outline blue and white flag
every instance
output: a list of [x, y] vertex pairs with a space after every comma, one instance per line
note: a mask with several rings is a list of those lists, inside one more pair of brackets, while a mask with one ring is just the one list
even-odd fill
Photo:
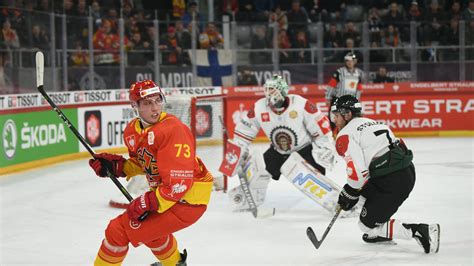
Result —
[[[197, 61], [197, 69], [196, 86], [233, 86], [232, 79], [233, 81], [232, 70], [232, 50], [197, 50], [196, 63]], [[193, 60], [192, 54], [190, 54], [191, 60]]]

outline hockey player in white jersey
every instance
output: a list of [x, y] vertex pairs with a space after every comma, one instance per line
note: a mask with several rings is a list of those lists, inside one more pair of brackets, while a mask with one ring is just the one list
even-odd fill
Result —
[[[265, 81], [264, 88], [265, 97], [258, 100], [236, 126], [233, 140], [229, 141], [226, 150], [226, 155], [221, 165], [220, 171], [229, 176], [235, 175], [238, 170], [242, 168], [242, 160], [246, 165], [244, 169], [257, 169], [248, 174], [249, 186], [257, 205], [263, 204], [270, 177], [278, 181], [283, 170], [291, 176], [284, 176], [305, 194], [332, 212], [335, 208], [340, 188], [333, 184], [321, 186], [328, 189], [324, 190], [315, 184], [320, 182], [319, 177], [326, 179], [325, 174], [327, 168], [332, 168], [335, 161], [336, 153], [328, 118], [312, 103], [299, 95], [288, 94], [289, 87], [282, 77], [277, 74]], [[248, 159], [249, 144], [255, 139], [260, 127], [272, 143], [261, 159], [261, 154], [251, 153]], [[241, 186], [231, 189], [229, 195], [236, 205], [237, 210], [248, 208], [243, 196]], [[305, 172], [298, 171], [303, 168], [309, 169]], [[288, 160], [287, 166], [281, 166]], [[332, 204], [327, 202], [332, 200]], [[291, 156], [291, 160], [287, 159]]]
[[383, 124], [374, 120], [362, 117], [362, 105], [354, 96], [346, 95], [338, 98], [331, 107], [332, 118], [339, 130], [336, 140], [336, 147], [338, 154], [346, 159], [348, 179], [339, 197], [338, 204], [344, 210], [349, 210], [359, 201], [359, 196], [363, 196], [366, 200], [361, 211], [359, 225], [363, 233], [363, 241], [370, 243], [393, 241], [391, 239], [415, 239], [423, 249], [425, 253], [435, 253], [439, 251], [440, 224], [408, 224], [391, 218], [396, 212], [403, 202], [407, 199], [415, 184], [415, 169], [412, 161], [413, 155], [412, 151], [408, 149], [402, 140], [396, 138], [390, 128]]

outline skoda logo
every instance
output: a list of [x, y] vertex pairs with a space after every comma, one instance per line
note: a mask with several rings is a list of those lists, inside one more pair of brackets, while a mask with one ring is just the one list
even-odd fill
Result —
[[13, 120], [9, 119], [4, 124], [2, 135], [3, 145], [3, 150], [5, 155], [8, 159], [12, 159], [14, 156], [16, 152], [17, 138], [17, 132], [15, 123]]

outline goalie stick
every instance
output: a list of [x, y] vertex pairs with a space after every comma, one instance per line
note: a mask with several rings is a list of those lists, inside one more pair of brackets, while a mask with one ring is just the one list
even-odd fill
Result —
[[[245, 198], [249, 206], [250, 211], [255, 218], [265, 218], [269, 217], [274, 216], [276, 210], [273, 208], [269, 209], [259, 208], [255, 202], [249, 188], [249, 183], [247, 179], [246, 170], [242, 167], [237, 171], [239, 179], [240, 184]], [[226, 143], [229, 137], [228, 131], [221, 116], [218, 117], [221, 123], [224, 134], [225, 139]], [[246, 166], [246, 163], [242, 164]], [[225, 153], [227, 151], [224, 151], [224, 155]]]
[[[44, 78], [44, 54], [40, 51], [36, 53], [36, 67], [37, 89], [42, 95], [53, 109], [63, 121], [66, 125], [72, 132], [83, 146], [87, 149], [91, 156], [95, 158], [95, 152], [92, 148], [74, 126], [62, 111], [52, 100], [46, 92], [45, 92], [43, 84]], [[119, 189], [129, 202], [130, 201], [134, 200], [126, 189], [110, 171], [111, 170], [107, 169], [107, 175]], [[143, 221], [147, 217], [148, 213], [146, 211], [140, 218], [139, 216], [139, 221]]]
[[317, 249], [319, 248], [328, 234], [333, 225], [337, 219], [342, 209], [341, 209], [338, 204], [336, 212], [334, 216], [326, 229], [321, 239], [322, 240], [318, 240], [312, 228], [310, 227], [307, 228], [306, 233], [308, 237], [315, 247]]

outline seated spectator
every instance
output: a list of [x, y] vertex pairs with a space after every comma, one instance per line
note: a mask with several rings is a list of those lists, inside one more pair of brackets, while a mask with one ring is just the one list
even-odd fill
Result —
[[199, 37], [199, 44], [201, 49], [223, 49], [224, 41], [223, 37], [216, 29], [215, 23], [209, 22], [206, 28], [206, 31], [200, 34]]
[[[118, 34], [113, 31], [111, 22], [108, 20], [103, 20], [102, 26], [98, 29], [93, 38], [93, 42], [94, 48], [97, 52], [94, 58], [97, 64], [118, 64], [120, 61], [120, 56], [119, 52], [120, 46], [120, 39]], [[128, 38], [124, 37], [124, 43], [126, 49], [128, 45]]]
[[86, 49], [84, 51], [82, 45], [80, 41], [76, 41], [74, 46], [74, 50], [70, 58], [72, 66], [88, 66], [90, 61], [89, 58], [89, 54]]
[[9, 20], [8, 19], [3, 22], [2, 30], [1, 35], [2, 33], [2, 39], [5, 47], [11, 49], [15, 49], [20, 47], [20, 44], [18, 35], [16, 31], [12, 27], [11, 29], [11, 24]]
[[288, 32], [287, 32], [291, 40], [295, 40], [297, 32], [302, 30], [303, 31], [307, 32], [308, 26], [309, 17], [304, 7], [301, 7], [300, 2], [299, 0], [292, 0], [291, 7], [291, 8], [286, 14], [288, 22]]
[[391, 77], [387, 76], [387, 71], [385, 67], [384, 66], [380, 66], [382, 67], [379, 67], [378, 71], [374, 80], [373, 79], [373, 83], [393, 83], [394, 81], [395, 80]]
[[292, 59], [291, 56], [291, 52], [284, 49], [289, 49], [291, 48], [291, 44], [289, 40], [289, 38], [286, 31], [284, 30], [280, 30], [278, 34], [278, 45], [279, 49], [281, 49], [279, 53], [279, 62], [282, 64], [291, 63]]
[[[301, 48], [306, 49], [310, 48], [307, 38], [306, 33], [301, 30], [297, 32], [296, 39], [292, 45], [293, 48]], [[298, 63], [310, 63], [311, 61], [311, 54], [309, 50], [301, 50], [293, 53], [293, 62]]]
[[[462, 18], [461, 3], [457, 1], [453, 1], [453, 2], [451, 6], [450, 12], [448, 12], [447, 18], [450, 20], [454, 18], [454, 19], [461, 20]], [[474, 14], [474, 9], [473, 12]], [[467, 8], [466, 10], [468, 10]]]
[[38, 25], [34, 25], [31, 30], [32, 34], [31, 41], [31, 48], [36, 49], [42, 50], [46, 50], [49, 49], [49, 39], [44, 30]]
[[355, 27], [354, 23], [353, 22], [349, 22], [345, 24], [345, 30], [343, 34], [343, 39], [345, 39], [346, 40], [350, 38], [351, 39], [354, 41], [354, 46], [357, 47], [360, 45], [361, 41], [361, 35]]
[[239, 7], [235, 15], [235, 20], [238, 22], [254, 22], [257, 20], [256, 11], [252, 0], [240, 0], [239, 3]]
[[172, 9], [173, 7], [172, 15], [172, 19], [178, 21], [176, 20], [180, 20], [185, 13], [186, 9], [186, 5], [185, 0], [172, 0]]
[[273, 10], [275, 6], [274, 0], [253, 0], [253, 4], [255, 8], [256, 13], [256, 17], [257, 21], [262, 21], [260, 22], [268, 21], [268, 18], [271, 10]]
[[192, 42], [190, 33], [189, 33], [187, 29], [185, 29], [183, 24], [182, 21], [177, 21], [175, 25], [176, 34], [178, 41], [181, 45], [182, 48], [188, 50], [186, 49], [191, 49]]
[[237, 84], [239, 86], [245, 86], [258, 85], [258, 82], [254, 73], [251, 72], [248, 68], [244, 68], [238, 75]]
[[[450, 26], [448, 27], [446, 31], [443, 35], [441, 42], [442, 45], [451, 46], [459, 46], [459, 22], [457, 19], [453, 18], [450, 22]], [[457, 48], [447, 48], [442, 50], [443, 61], [454, 61], [459, 60], [459, 49]]]
[[312, 0], [306, 1], [307, 5], [305, 7], [309, 16], [309, 18], [311, 22], [326, 21], [328, 20], [328, 14], [326, 9], [323, 9], [323, 7], [320, 2], [322, 1], [320, 0]]
[[[258, 25], [255, 30], [255, 34], [252, 35], [251, 44], [250, 48], [253, 49], [265, 49], [270, 48], [272, 47], [271, 42], [268, 37], [267, 34], [266, 27], [263, 25]], [[250, 55], [250, 63], [253, 64], [270, 64], [271, 62], [271, 53], [269, 49], [269, 52], [260, 51], [256, 52], [252, 52], [248, 55]]]
[[468, 6], [462, 13], [462, 19], [468, 22], [474, 20], [474, 0], [469, 0]]
[[343, 38], [341, 32], [337, 30], [337, 28], [336, 24], [330, 24], [329, 31], [325, 32], [324, 37], [324, 47], [327, 48], [338, 48], [342, 46], [343, 44]]
[[131, 65], [146, 65], [147, 62], [146, 57], [146, 52], [152, 49], [148, 43], [147, 47], [142, 40], [141, 33], [139, 32], [135, 32], [132, 36], [129, 46], [130, 46], [130, 50], [128, 53], [128, 64]]
[[173, 65], [182, 64], [181, 59], [183, 51], [178, 41], [177, 37], [175, 33], [175, 26], [169, 26], [166, 34], [162, 35], [160, 41], [160, 45], [159, 47], [162, 52], [163, 64], [169, 65]]
[[392, 2], [389, 7], [389, 12], [383, 17], [383, 21], [385, 26], [389, 25], [393, 25], [398, 28], [400, 28], [401, 27], [404, 20], [403, 14], [400, 11], [398, 5], [396, 2]]
[[199, 31], [202, 31], [203, 23], [203, 18], [199, 12], [197, 7], [198, 5], [196, 1], [195, 0], [191, 0], [188, 4], [188, 8], [187, 12], [183, 15], [182, 20], [185, 28], [186, 27], [187, 28], [189, 24], [193, 21], [193, 18], [198, 27]]
[[422, 17], [423, 17], [417, 1], [412, 1], [409, 8], [407, 13], [407, 17], [408, 21], [421, 21]]
[[398, 31], [393, 25], [388, 25], [388, 27], [381, 33], [382, 38], [381, 39], [382, 43], [382, 47], [398, 47], [401, 42]]
[[280, 7], [278, 6], [277, 6], [274, 11], [275, 12], [270, 13], [269, 18], [269, 23], [277, 23], [278, 27], [278, 30], [283, 29], [283, 30], [287, 30], [288, 28], [288, 20], [286, 14], [286, 12], [282, 11]]

